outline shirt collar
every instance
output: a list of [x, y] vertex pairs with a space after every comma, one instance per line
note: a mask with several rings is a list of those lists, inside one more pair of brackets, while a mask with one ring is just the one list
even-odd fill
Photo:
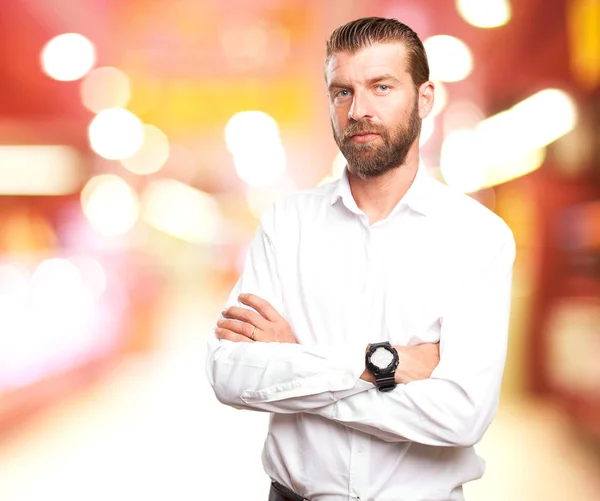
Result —
[[[434, 181], [423, 164], [420, 164], [415, 177], [408, 190], [399, 202], [397, 206], [392, 212], [396, 212], [397, 208], [404, 205], [408, 206], [413, 210], [424, 215], [430, 215], [435, 207], [434, 203], [436, 198], [432, 192]], [[351, 212], [361, 213], [352, 195], [348, 177], [348, 171], [346, 166], [329, 201], [333, 205], [340, 199]]]

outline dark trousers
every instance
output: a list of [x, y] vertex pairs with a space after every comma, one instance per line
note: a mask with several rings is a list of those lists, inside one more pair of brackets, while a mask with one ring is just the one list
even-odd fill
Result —
[[270, 489], [268, 501], [309, 501], [278, 483], [277, 482], [273, 482]]

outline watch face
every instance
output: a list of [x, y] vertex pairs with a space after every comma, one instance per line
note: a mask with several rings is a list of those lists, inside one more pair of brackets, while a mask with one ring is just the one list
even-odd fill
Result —
[[380, 369], [384, 369], [388, 367], [393, 361], [393, 355], [390, 351], [383, 347], [378, 347], [371, 356], [371, 363]]

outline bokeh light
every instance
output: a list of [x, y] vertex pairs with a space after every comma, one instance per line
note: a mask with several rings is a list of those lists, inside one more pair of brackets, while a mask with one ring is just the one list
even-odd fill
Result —
[[170, 150], [169, 141], [165, 133], [153, 125], [143, 124], [143, 142], [140, 148], [131, 156], [121, 160], [121, 164], [130, 171], [139, 175], [145, 175], [157, 172], [164, 166], [168, 159]]
[[471, 72], [473, 68], [473, 58], [470, 50], [466, 44], [458, 38], [447, 35], [436, 35], [426, 39], [423, 43], [428, 57], [430, 69], [430, 78], [434, 80], [439, 80], [443, 82], [456, 82], [465, 79]]
[[97, 113], [103, 110], [111, 108], [124, 108], [129, 102], [131, 95], [131, 86], [129, 78], [124, 72], [117, 68], [113, 67], [100, 67], [94, 69], [87, 74], [81, 83], [80, 92], [83, 105], [92, 112]]
[[434, 81], [434, 105], [430, 115], [436, 116], [440, 114], [445, 108], [448, 102], [448, 92], [446, 86], [440, 81]]
[[482, 161], [484, 155], [480, 148], [475, 131], [471, 130], [458, 130], [450, 133], [446, 136], [442, 145], [440, 161], [440, 167], [442, 175], [448, 185], [466, 193], [472, 192], [477, 190], [484, 186], [487, 176], [487, 169], [486, 164]]
[[430, 139], [433, 134], [435, 127], [435, 117], [431, 114], [422, 120], [422, 124], [421, 131], [419, 139], [419, 145], [422, 146]]
[[218, 238], [221, 225], [221, 212], [218, 204], [214, 197], [207, 193], [174, 179], [158, 179], [148, 183], [141, 196], [142, 217], [148, 224], [161, 231], [177, 238], [194, 243], [213, 243]]
[[84, 284], [91, 292], [94, 297], [98, 298], [105, 292], [107, 285], [107, 279], [105, 270], [97, 260], [87, 255], [76, 255], [69, 258], [68, 260], [77, 267], [79, 271]]
[[135, 224], [139, 216], [138, 198], [134, 190], [119, 176], [112, 174], [103, 174], [90, 179], [81, 192], [81, 202], [84, 214], [94, 229], [104, 235], [111, 236], [122, 235], [131, 229]]
[[66, 33], [57, 36], [50, 40], [43, 48], [41, 54], [41, 62], [43, 71], [52, 78], [61, 81], [72, 81], [80, 79], [90, 71], [96, 62], [96, 52], [93, 43], [82, 35], [75, 33]]
[[92, 121], [89, 127], [89, 138], [92, 149], [99, 155], [110, 160], [115, 160], [127, 158], [133, 156], [140, 148], [144, 141], [144, 129], [142, 123], [133, 113], [121, 108], [112, 108], [100, 111]]
[[456, 0], [456, 7], [461, 17], [468, 23], [474, 26], [482, 28], [492, 28], [504, 25], [511, 19], [512, 9], [509, 0]]
[[225, 137], [227, 146], [233, 157], [234, 163], [238, 176], [248, 184], [254, 186], [265, 186], [275, 183], [282, 177], [286, 170], [286, 154], [280, 139], [278, 124], [272, 116], [260, 111], [246, 111], [235, 114], [228, 122], [225, 129]]

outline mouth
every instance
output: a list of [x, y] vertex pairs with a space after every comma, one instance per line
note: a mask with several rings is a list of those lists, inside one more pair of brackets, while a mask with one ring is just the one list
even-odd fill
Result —
[[350, 138], [351, 140], [355, 142], [368, 142], [373, 140], [380, 136], [378, 135], [380, 134], [373, 132], [359, 132], [361, 133], [353, 134]]

